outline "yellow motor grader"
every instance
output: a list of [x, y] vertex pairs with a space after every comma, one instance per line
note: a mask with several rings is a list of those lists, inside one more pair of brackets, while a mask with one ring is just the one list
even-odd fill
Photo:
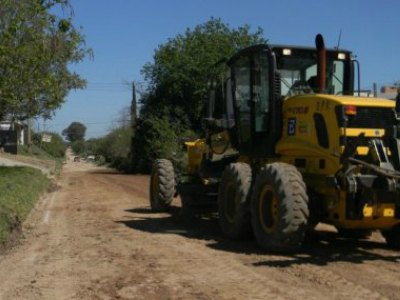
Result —
[[400, 248], [400, 145], [397, 132], [398, 116], [395, 110], [395, 101], [355, 96], [354, 79], [358, 69], [350, 51], [338, 49], [326, 49], [321, 35], [316, 36], [316, 47], [269, 45], [256, 45], [239, 51], [226, 62], [226, 75], [222, 78], [211, 78], [210, 83], [210, 93], [207, 116], [204, 120], [205, 137], [187, 142], [188, 166], [184, 173], [177, 175], [172, 162], [161, 158], [154, 161], [150, 187], [150, 202], [153, 210], [166, 210], [177, 192], [189, 204], [203, 201], [205, 197], [217, 203], [221, 228], [224, 234], [233, 239], [241, 238], [252, 232], [261, 247], [274, 251], [293, 251], [302, 245], [307, 230], [319, 222], [331, 224], [337, 228], [339, 233], [355, 237], [365, 236], [372, 230], [380, 230], [389, 245]]

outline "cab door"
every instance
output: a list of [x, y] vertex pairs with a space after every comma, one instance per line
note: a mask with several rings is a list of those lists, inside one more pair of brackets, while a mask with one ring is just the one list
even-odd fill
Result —
[[247, 153], [251, 150], [252, 142], [252, 129], [253, 125], [252, 118], [251, 86], [251, 60], [249, 56], [242, 56], [234, 63], [233, 69], [235, 82], [234, 91], [234, 98], [236, 110], [237, 127], [239, 151], [243, 153]]
[[236, 110], [236, 119], [238, 120], [237, 129], [239, 147], [239, 151], [244, 154], [248, 154], [264, 156], [268, 154], [269, 144], [270, 139], [268, 137], [269, 133], [270, 113], [270, 101], [272, 93], [271, 90], [270, 76], [271, 72], [270, 67], [270, 59], [266, 51], [258, 51], [243, 56], [237, 59], [233, 65], [233, 73], [235, 82], [234, 89], [234, 98]]

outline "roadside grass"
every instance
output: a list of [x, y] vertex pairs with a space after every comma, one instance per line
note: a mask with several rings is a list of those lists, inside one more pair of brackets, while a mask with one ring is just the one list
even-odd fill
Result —
[[0, 245], [5, 245], [13, 230], [18, 229], [34, 206], [36, 202], [49, 186], [50, 180], [40, 171], [32, 168], [24, 167], [0, 167]]
[[64, 157], [55, 157], [51, 155], [47, 152], [40, 148], [35, 145], [31, 145], [30, 147], [26, 146], [19, 146], [18, 149], [18, 155], [22, 156], [31, 157], [35, 158], [36, 159], [48, 161], [54, 161], [55, 164], [54, 169], [51, 173], [56, 176], [60, 173], [63, 163], [65, 159]]
[[33, 157], [40, 159], [54, 160], [55, 158], [40, 148], [34, 145], [29, 146], [20, 146], [22, 145], [18, 146], [18, 155], [21, 155]]

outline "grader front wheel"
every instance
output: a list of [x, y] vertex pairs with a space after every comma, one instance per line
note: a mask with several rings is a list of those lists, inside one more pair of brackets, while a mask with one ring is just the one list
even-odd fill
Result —
[[294, 166], [283, 163], [272, 163], [263, 167], [257, 176], [254, 187], [251, 203], [252, 223], [255, 237], [260, 246], [270, 251], [289, 252], [294, 251], [300, 247], [304, 239], [307, 228], [307, 223], [309, 215], [308, 202], [308, 198], [305, 185], [301, 175]]
[[225, 168], [221, 180], [218, 196], [218, 202], [219, 220], [222, 232], [231, 239], [239, 239], [248, 237], [251, 233], [251, 227], [249, 207], [249, 195], [252, 179], [252, 172], [250, 166], [245, 163], [232, 163]]
[[175, 176], [174, 169], [172, 164], [170, 160], [164, 159], [157, 159], [154, 163], [152, 169], [150, 185], [150, 200], [151, 210], [159, 212], [168, 210], [169, 206], [172, 201], [175, 194]]

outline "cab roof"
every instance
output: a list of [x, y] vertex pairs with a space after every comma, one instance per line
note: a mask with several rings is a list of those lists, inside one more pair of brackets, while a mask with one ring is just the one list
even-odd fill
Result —
[[[293, 45], [265, 44], [257, 44], [242, 49], [235, 53], [227, 62], [228, 65], [230, 65], [237, 60], [241, 56], [257, 52], [267, 51], [276, 52], [274, 53], [281, 52], [280, 50], [287, 49], [305, 51], [316, 51], [318, 50], [314, 47], [300, 46]], [[349, 54], [352, 52], [344, 49], [328, 48], [325, 50], [329, 53], [334, 53], [341, 52]]]

